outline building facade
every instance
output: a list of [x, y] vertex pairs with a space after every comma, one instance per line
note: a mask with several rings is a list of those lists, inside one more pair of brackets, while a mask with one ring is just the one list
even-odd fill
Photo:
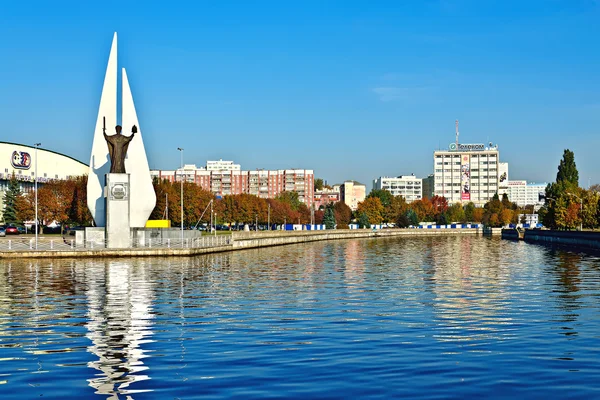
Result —
[[472, 202], [476, 205], [482, 206], [494, 196], [499, 190], [499, 151], [497, 146], [486, 146], [482, 144], [460, 144], [452, 143], [447, 150], [434, 151], [433, 159], [434, 163], [434, 194], [445, 197], [450, 204]]
[[337, 191], [333, 189], [327, 189], [319, 190], [315, 191], [314, 196], [314, 208], [317, 210], [323, 208], [331, 203], [335, 203], [340, 201], [340, 196], [339, 185]]
[[4, 207], [3, 199], [9, 183], [13, 176], [18, 180], [20, 188], [22, 192], [32, 191], [34, 187], [36, 172], [36, 154], [37, 152], [37, 167], [38, 185], [41, 186], [45, 183], [54, 180], [68, 179], [72, 177], [87, 175], [89, 171], [89, 166], [71, 157], [39, 147], [36, 153], [36, 147], [6, 142], [0, 142], [0, 210], [3, 215]]
[[507, 188], [500, 193], [501, 197], [505, 192], [509, 200], [515, 203], [520, 207], [524, 207], [532, 204], [536, 210], [544, 205], [544, 200], [540, 199], [540, 195], [545, 195], [545, 190], [547, 186], [547, 183], [528, 183], [524, 180], [512, 180], [507, 182]]
[[374, 180], [373, 181], [373, 190], [386, 190], [395, 196], [401, 196], [408, 202], [422, 199], [423, 193], [423, 181], [421, 178], [417, 178], [413, 175], [407, 175], [409, 176], [387, 177], [380, 177]]
[[182, 178], [186, 182], [195, 183], [204, 189], [210, 191], [219, 197], [227, 195], [250, 194], [263, 198], [274, 198], [284, 191], [289, 191], [298, 193], [299, 200], [310, 208], [314, 202], [314, 171], [302, 169], [270, 170], [241, 170], [240, 165], [227, 161], [221, 160], [217, 161], [207, 161], [206, 167], [197, 167], [193, 164], [187, 164], [176, 170], [151, 170], [152, 178], [165, 179], [172, 182], [179, 182]]
[[430, 174], [427, 178], [423, 178], [422, 183], [423, 190], [422, 193], [422, 197], [431, 199], [433, 197], [434, 193], [434, 184], [435, 186], [434, 178], [434, 174]]
[[355, 181], [346, 181], [340, 185], [340, 199], [354, 211], [357, 209], [359, 203], [365, 200], [366, 196], [366, 187], [365, 185]]

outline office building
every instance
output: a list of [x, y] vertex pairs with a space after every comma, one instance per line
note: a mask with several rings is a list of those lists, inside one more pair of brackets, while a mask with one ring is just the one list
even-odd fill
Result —
[[395, 196], [401, 196], [408, 202], [422, 199], [423, 193], [423, 186], [421, 178], [417, 178], [413, 175], [406, 175], [408, 176], [388, 177], [380, 177], [374, 180], [373, 181], [373, 190], [386, 190]]
[[486, 146], [482, 144], [461, 144], [451, 143], [448, 150], [442, 150], [434, 151], [433, 159], [434, 163], [434, 194], [445, 197], [450, 204], [472, 202], [479, 206], [483, 206], [488, 201], [499, 191], [499, 153], [498, 146]]

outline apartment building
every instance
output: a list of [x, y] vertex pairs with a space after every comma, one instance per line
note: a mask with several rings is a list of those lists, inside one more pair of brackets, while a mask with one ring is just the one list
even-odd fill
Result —
[[346, 181], [339, 186], [340, 190], [340, 197], [343, 202], [350, 207], [353, 212], [357, 209], [359, 203], [365, 200], [366, 196], [366, 187], [365, 185], [355, 181]]
[[423, 182], [422, 178], [417, 178], [413, 175], [405, 175], [407, 176], [389, 177], [380, 177], [374, 180], [373, 181], [373, 189], [378, 190], [386, 190], [395, 196], [401, 196], [408, 202], [422, 199], [423, 193]]
[[159, 179], [166, 179], [172, 182], [180, 181], [183, 177], [185, 182], [195, 183], [204, 189], [210, 191], [219, 197], [245, 193], [255, 195], [262, 198], [273, 198], [285, 191], [297, 192], [300, 200], [310, 207], [314, 200], [314, 170], [296, 169], [274, 170], [241, 170], [240, 164], [235, 164], [231, 161], [207, 161], [206, 167], [198, 167], [194, 164], [187, 164], [176, 170], [151, 170], [151, 175]]

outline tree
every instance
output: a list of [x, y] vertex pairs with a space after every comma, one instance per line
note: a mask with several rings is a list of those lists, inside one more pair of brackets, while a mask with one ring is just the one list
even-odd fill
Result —
[[276, 198], [278, 200], [285, 203], [288, 203], [292, 209], [292, 210], [297, 211], [298, 211], [300, 207], [303, 203], [299, 200], [299, 196], [297, 192], [291, 191], [284, 191], [279, 194]]
[[315, 191], [320, 190], [318, 191], [323, 190], [323, 188], [324, 184], [323, 179], [319, 178], [318, 178], [314, 180], [314, 189]]
[[14, 173], [9, 182], [8, 187], [5, 193], [3, 201], [4, 201], [4, 211], [3, 215], [4, 223], [9, 224], [14, 224], [18, 222], [16, 206], [17, 199], [21, 196], [21, 192], [19, 184]]
[[333, 207], [334, 211], [335, 219], [337, 223], [337, 229], [348, 229], [350, 223], [352, 219], [352, 211], [348, 205], [341, 201], [335, 203]]
[[334, 229], [336, 224], [334, 209], [332, 204], [328, 204], [326, 207], [323, 219], [323, 223], [325, 224], [326, 229]]
[[466, 222], [470, 222], [474, 221], [474, 215], [475, 206], [473, 202], [468, 202], [464, 209], [465, 216], [465, 220]]
[[509, 208], [504, 208], [499, 215], [499, 219], [502, 226], [506, 226], [506, 225], [510, 224], [513, 218], [513, 211]]
[[370, 224], [378, 224], [382, 223], [383, 219], [383, 214], [384, 208], [379, 198], [377, 197], [370, 197], [359, 203], [357, 209], [357, 215], [362, 215], [363, 213], [367, 215]]
[[485, 210], [482, 208], [475, 208], [473, 211], [473, 213], [472, 222], [479, 223], [483, 222], [483, 218]]
[[508, 196], [505, 192], [502, 196], [502, 198], [501, 202], [503, 207], [506, 208], [512, 208], [513, 205], [508, 198]]
[[459, 222], [463, 223], [466, 222], [466, 218], [465, 211], [460, 203], [456, 203], [451, 206], [448, 209], [446, 213], [447, 217], [447, 220], [451, 223], [455, 222]]
[[405, 215], [409, 207], [404, 197], [400, 196], [392, 196], [389, 206], [385, 207], [384, 205], [383, 222], [397, 222], [398, 218]]
[[417, 213], [412, 209], [409, 209], [406, 214], [406, 217], [411, 225], [413, 226], [417, 226], [418, 225], [420, 221], [419, 221]]
[[358, 222], [359, 228], [367, 228], [367, 229], [371, 228], [371, 226], [369, 222], [369, 218], [366, 213], [367, 212], [363, 212], [359, 214]]
[[574, 157], [574, 153], [568, 149], [564, 149], [563, 157], [559, 164], [557, 173], [556, 182], [568, 182], [574, 185], [578, 186], [579, 176]]
[[382, 204], [384, 208], [389, 207], [392, 202], [392, 200], [394, 197], [388, 190], [382, 189], [373, 189], [366, 198], [379, 198], [381, 203]]

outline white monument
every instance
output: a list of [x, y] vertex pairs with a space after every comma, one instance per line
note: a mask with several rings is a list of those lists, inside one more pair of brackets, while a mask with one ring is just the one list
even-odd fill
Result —
[[[156, 203], [156, 199], [140, 128], [126, 71], [122, 68], [122, 118], [123, 134], [127, 136], [131, 135], [131, 128], [135, 125], [138, 130], [128, 146], [124, 165], [127, 177], [108, 177], [111, 167], [111, 161], [109, 155], [109, 149], [103, 134], [103, 128], [106, 127], [106, 132], [109, 136], [114, 134], [114, 128], [117, 124], [117, 35], [115, 32], [113, 40], [107, 67], [93, 140], [87, 188], [87, 203], [97, 227], [107, 227], [107, 202], [111, 201], [109, 182], [126, 184], [127, 190], [127, 200], [118, 200], [112, 212], [112, 217], [116, 217], [117, 209], [123, 219], [127, 216], [128, 227], [143, 229]], [[126, 214], [123, 209], [125, 201], [128, 207]], [[121, 226], [118, 231], [124, 231]], [[110, 246], [111, 239], [107, 237]]]

